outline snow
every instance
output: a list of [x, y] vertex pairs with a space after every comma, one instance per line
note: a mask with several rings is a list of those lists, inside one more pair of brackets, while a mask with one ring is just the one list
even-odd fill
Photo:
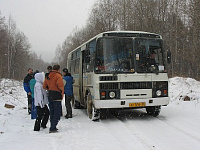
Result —
[[[91, 121], [86, 115], [86, 110], [82, 109], [73, 109], [73, 113], [74, 117], [70, 119], [66, 119], [62, 116], [58, 126], [59, 132], [49, 134], [49, 123], [47, 124], [48, 128], [46, 129], [42, 129], [38, 132], [33, 131], [33, 128], [35, 120], [31, 120], [27, 112], [27, 101], [26, 94], [23, 89], [22, 82], [6, 79], [0, 79], [0, 149], [5, 150], [3, 149], [12, 150], [10, 149], [20, 150], [24, 149], [35, 150], [58, 150], [62, 149], [73, 150], [123, 150], [131, 150], [135, 149], [144, 150], [190, 150], [200, 150], [200, 106], [199, 102], [200, 98], [200, 82], [190, 78], [175, 77], [170, 79], [169, 85], [170, 93], [170, 103], [167, 107], [162, 107], [160, 115], [158, 117], [154, 117], [147, 115], [145, 109], [123, 110], [115, 113], [103, 112], [102, 115], [102, 119], [98, 122]], [[10, 109], [4, 107], [5, 103], [14, 105], [16, 108]], [[185, 96], [190, 97], [190, 101], [184, 101]], [[66, 113], [63, 100], [63, 114]]]

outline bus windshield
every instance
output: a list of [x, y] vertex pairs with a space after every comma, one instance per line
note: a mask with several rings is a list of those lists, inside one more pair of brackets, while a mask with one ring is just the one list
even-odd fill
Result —
[[162, 45], [162, 40], [160, 39], [150, 39], [140, 38], [136, 38], [135, 40], [136, 58], [137, 72], [142, 73], [154, 73], [163, 72], [164, 70], [163, 52]]
[[107, 38], [106, 37], [98, 39], [97, 44], [96, 56], [95, 63], [95, 72], [98, 73], [126, 73], [135, 72], [134, 67], [133, 42], [132, 38]]

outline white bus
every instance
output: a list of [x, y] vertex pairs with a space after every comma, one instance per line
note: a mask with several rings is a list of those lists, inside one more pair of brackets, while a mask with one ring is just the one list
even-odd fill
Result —
[[166, 68], [167, 62], [170, 63], [170, 53], [165, 52], [163, 48], [163, 41], [161, 36], [153, 33], [136, 31], [112, 31], [99, 34], [69, 53], [68, 58], [68, 68], [74, 78], [75, 82], [73, 86], [74, 90], [74, 98], [73, 102], [74, 108], [87, 108], [87, 113], [90, 119], [95, 120], [100, 118], [100, 113], [102, 109], [109, 109], [118, 108], [122, 109], [129, 108], [146, 108], [147, 113], [154, 116], [158, 116], [161, 110], [161, 106], [165, 106], [169, 104], [168, 85], [168, 77]]

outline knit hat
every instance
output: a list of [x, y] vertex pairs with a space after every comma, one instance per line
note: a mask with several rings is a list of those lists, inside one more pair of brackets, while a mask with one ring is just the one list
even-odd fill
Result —
[[64, 67], [63, 72], [68, 73], [68, 69], [66, 67], [65, 69]]
[[37, 69], [33, 74], [36, 75], [34, 74], [39, 73], [39, 71]]
[[52, 66], [48, 66], [47, 69], [48, 70], [52, 70]]

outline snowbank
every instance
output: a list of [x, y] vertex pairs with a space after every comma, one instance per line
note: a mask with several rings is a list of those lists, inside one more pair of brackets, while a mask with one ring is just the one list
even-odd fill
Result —
[[169, 81], [169, 89], [170, 97], [171, 101], [179, 101], [180, 99], [182, 102], [187, 95], [189, 97], [191, 101], [197, 101], [198, 103], [200, 96], [200, 82], [199, 82], [194, 79], [190, 78], [174, 77], [176, 78], [171, 78]]
[[[194, 150], [198, 150], [200, 146], [200, 130], [199, 126], [200, 122], [200, 106], [199, 102], [200, 82], [190, 78], [184, 78], [176, 77], [169, 80], [169, 89], [170, 103], [167, 107], [162, 107], [160, 115], [156, 118], [148, 115], [144, 109], [136, 110], [125, 110], [119, 113], [119, 116], [115, 116], [110, 114], [98, 122], [92, 122], [86, 115], [86, 111], [83, 109], [73, 109], [74, 118], [70, 119], [66, 119], [62, 116], [58, 126], [59, 132], [55, 134], [48, 134], [49, 123], [47, 124], [48, 128], [46, 129], [42, 129], [38, 132], [33, 132], [34, 120], [30, 120], [30, 116], [27, 111], [27, 99], [21, 82], [7, 79], [0, 79], [0, 149], [11, 149], [20, 150], [24, 149], [35, 150], [35, 149], [42, 150], [58, 149], [77, 150], [108, 150], [112, 149], [119, 150], [123, 149], [130, 150], [134, 149], [147, 150], [178, 150], [176, 149], [186, 150], [190, 149]], [[15, 106], [15, 108], [8, 109], [3, 106], [7, 103]], [[190, 97], [190, 101], [183, 101], [186, 96]], [[66, 112], [63, 103], [63, 113], [65, 116]]]

